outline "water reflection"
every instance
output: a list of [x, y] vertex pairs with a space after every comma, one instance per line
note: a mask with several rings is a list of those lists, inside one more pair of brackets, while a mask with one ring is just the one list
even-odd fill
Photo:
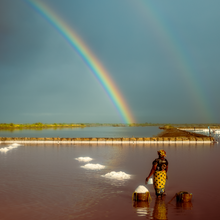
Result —
[[96, 137], [111, 138], [116, 137], [114, 138], [131, 137], [151, 137], [160, 133], [162, 131], [156, 126], [149, 126], [145, 127], [94, 127], [72, 128], [68, 128], [50, 129], [38, 130], [34, 129], [16, 130], [11, 131], [9, 130], [0, 130], [0, 136], [3, 137], [61, 137], [65, 138], [74, 137], [82, 137], [80, 138], [87, 137], [85, 138], [92, 137]]
[[150, 206], [150, 202], [141, 201], [137, 201], [133, 202], [133, 207], [136, 208], [137, 215], [140, 216], [145, 216], [149, 219], [168, 219], [167, 216], [167, 205], [165, 202], [164, 198], [156, 198], [154, 206], [154, 208], [151, 208]]
[[164, 200], [164, 197], [160, 198], [157, 198], [155, 201], [154, 209], [153, 211], [153, 215], [151, 219], [168, 219], [167, 216], [167, 206]]
[[136, 209], [137, 215], [141, 217], [142, 216], [151, 216], [153, 211], [153, 208], [150, 208], [150, 202], [144, 201], [134, 201], [133, 203], [133, 207]]
[[[149, 219], [177, 219], [181, 220], [190, 219], [218, 219], [219, 215], [218, 209], [219, 203], [219, 199], [216, 195], [216, 190], [219, 186], [220, 176], [216, 174], [216, 169], [213, 169], [213, 161], [215, 161], [215, 167], [220, 167], [220, 162], [219, 158], [220, 150], [219, 145], [215, 144], [193, 144], [159, 145], [125, 145], [121, 146], [99, 145], [82, 145], [66, 144], [62, 145], [54, 144], [23, 144], [17, 148], [12, 150], [5, 154], [0, 152], [0, 192], [1, 196], [0, 201], [0, 219], [10, 220], [15, 219], [29, 220], [30, 219], [47, 219], [60, 220], [73, 218], [76, 219], [119, 219], [133, 220], [142, 218]], [[166, 188], [167, 196], [157, 201], [154, 194], [153, 187], [148, 186], [153, 199], [150, 203], [146, 202], [137, 202], [131, 203], [131, 194], [138, 185], [142, 184], [146, 176], [146, 170], [150, 169], [152, 162], [157, 150], [163, 148], [167, 153], [170, 164], [169, 177]], [[105, 165], [105, 169], [96, 171], [83, 169], [80, 166], [84, 164], [74, 159], [80, 157], [86, 157], [93, 158], [94, 163]], [[193, 193], [193, 203], [177, 203], [175, 198], [169, 203], [176, 193], [182, 189], [188, 190]], [[111, 172], [112, 171], [122, 171], [133, 176], [129, 180], [123, 180], [109, 179], [101, 176]], [[204, 173], [209, 173], [209, 178], [204, 178]], [[1, 144], [0, 147], [7, 147], [11, 145]], [[205, 160], [205, 166], [201, 167]]]
[[179, 209], [188, 210], [192, 210], [193, 207], [192, 202], [176, 202], [176, 208]]
[[168, 219], [168, 211], [169, 209], [172, 213], [174, 209], [175, 210], [179, 212], [183, 212], [186, 210], [192, 210], [193, 206], [192, 202], [177, 202], [175, 199], [172, 203], [168, 202], [168, 204], [163, 196], [162, 198], [156, 198], [155, 201], [153, 208], [151, 202], [145, 201], [133, 201], [133, 206], [136, 210], [137, 216], [141, 217], [145, 216], [148, 218], [146, 219], [160, 220], [164, 220]]

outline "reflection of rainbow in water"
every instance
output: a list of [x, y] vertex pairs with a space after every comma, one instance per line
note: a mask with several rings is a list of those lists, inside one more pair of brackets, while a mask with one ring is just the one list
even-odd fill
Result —
[[52, 24], [54, 28], [56, 28], [59, 32], [70, 44], [86, 64], [89, 68], [95, 77], [99, 82], [120, 114], [120, 115], [125, 123], [131, 123], [135, 121], [126, 102], [124, 98], [118, 89], [115, 83], [110, 77], [109, 73], [105, 69], [95, 56], [89, 49], [86, 45], [75, 32], [72, 28], [65, 23], [59, 16], [46, 5], [42, 1], [28, 0], [24, 0], [28, 3], [39, 13]]
[[161, 44], [167, 48], [168, 55], [173, 59], [173, 62], [177, 68], [177, 72], [179, 72], [184, 79], [188, 90], [190, 90], [190, 94], [194, 97], [193, 102], [194, 100], [194, 108], [197, 109], [199, 114], [201, 113], [201, 118], [203, 121], [203, 117], [206, 117], [208, 121], [214, 121], [212, 114], [212, 109], [211, 109], [207, 99], [205, 99], [204, 89], [199, 85], [198, 80], [195, 76], [195, 71], [192, 63], [189, 57], [190, 57], [189, 53], [186, 49], [186, 47], [183, 42], [181, 42], [174, 28], [169, 25], [162, 16], [159, 12], [154, 5], [154, 1], [142, 0], [139, 0], [132, 2], [133, 6], [137, 9], [138, 16], [142, 16], [145, 20], [151, 27], [151, 28], [157, 36]]

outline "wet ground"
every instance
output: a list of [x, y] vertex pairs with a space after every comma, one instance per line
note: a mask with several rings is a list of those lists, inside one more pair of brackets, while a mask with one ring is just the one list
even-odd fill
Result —
[[[220, 150], [220, 144], [192, 144], [188, 145], [177, 144], [163, 145], [159, 144], [145, 145], [65, 145], [33, 145], [27, 144], [12, 148], [7, 151], [0, 153], [0, 219], [9, 220], [20, 219], [24, 220], [28, 219], [49, 219], [58, 220], [67, 219], [120, 219], [187, 219], [217, 219], [220, 217], [219, 208], [219, 192], [220, 177], [218, 169], [220, 162], [219, 158]], [[164, 149], [167, 153], [167, 158], [169, 162], [168, 179], [166, 186], [166, 190], [167, 196], [163, 199], [156, 199], [152, 185], [146, 185], [151, 194], [152, 199], [151, 203], [143, 202], [136, 203], [132, 201], [132, 194], [138, 185], [144, 185], [145, 178], [149, 174], [153, 160], [157, 157], [157, 150]], [[191, 203], [178, 203], [174, 200], [169, 202], [178, 191], [187, 191], [193, 194], [193, 198]], [[93, 159], [89, 163], [102, 165], [106, 167], [99, 170], [93, 170], [82, 168], [87, 162], [79, 161], [75, 159], [79, 157], [89, 157]], [[121, 171], [132, 176], [130, 179], [109, 179], [104, 176], [108, 173], [113, 171], [117, 172]], [[1, 144], [0, 148], [10, 146]]]
[[209, 135], [197, 133], [195, 132], [181, 130], [174, 128], [170, 128], [172, 129], [163, 129], [162, 128], [161, 133], [160, 133], [156, 136], [161, 137], [206, 137]]

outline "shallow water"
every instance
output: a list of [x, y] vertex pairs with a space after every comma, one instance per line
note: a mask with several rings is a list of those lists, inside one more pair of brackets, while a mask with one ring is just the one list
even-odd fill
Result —
[[96, 127], [74, 128], [64, 128], [36, 130], [32, 129], [22, 130], [15, 130], [11, 131], [7, 130], [0, 130], [0, 137], [61, 137], [66, 138], [77, 137], [81, 138], [86, 137], [103, 137], [110, 138], [131, 137], [151, 137], [154, 135], [156, 135], [162, 131], [156, 126], [147, 126], [145, 127]]
[[[216, 219], [220, 217], [219, 210], [219, 190], [220, 177], [218, 169], [220, 165], [219, 155], [220, 151], [220, 144], [193, 144], [187, 145], [178, 144], [164, 145], [160, 144], [148, 145], [47, 145], [35, 145], [25, 144], [11, 149], [5, 152], [0, 152], [0, 219], [10, 220], [13, 219], [20, 219], [24, 220], [29, 219], [103, 219], [140, 219], [140, 218], [151, 219]], [[150, 171], [152, 162], [157, 156], [156, 150], [163, 149], [167, 152], [167, 158], [169, 162], [168, 180], [166, 186], [166, 190], [167, 196], [162, 200], [156, 200], [152, 185], [147, 185], [152, 197], [151, 203], [143, 202], [136, 203], [132, 202], [132, 194], [138, 185], [144, 185], [144, 180]], [[169, 202], [178, 191], [187, 191], [193, 194], [193, 198], [192, 203], [180, 204], [176, 204], [174, 199], [170, 204]], [[75, 159], [79, 157], [89, 157], [94, 159], [88, 163], [104, 165], [106, 168], [99, 170], [91, 170], [80, 167], [89, 162], [81, 162]], [[101, 176], [114, 171], [122, 171], [127, 174], [131, 175], [131, 179], [111, 179]], [[10, 146], [1, 143], [0, 148]]]

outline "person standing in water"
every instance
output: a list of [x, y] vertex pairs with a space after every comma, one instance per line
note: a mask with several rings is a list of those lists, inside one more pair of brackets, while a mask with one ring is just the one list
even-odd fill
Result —
[[152, 168], [150, 172], [150, 173], [146, 179], [146, 184], [153, 173], [154, 176], [153, 181], [155, 192], [157, 197], [165, 195], [165, 186], [167, 177], [168, 165], [168, 161], [164, 158], [166, 157], [166, 153], [164, 150], [160, 150], [156, 153], [158, 153], [159, 158], [155, 159], [153, 162]]

